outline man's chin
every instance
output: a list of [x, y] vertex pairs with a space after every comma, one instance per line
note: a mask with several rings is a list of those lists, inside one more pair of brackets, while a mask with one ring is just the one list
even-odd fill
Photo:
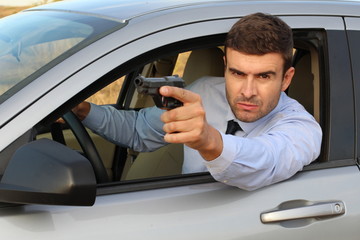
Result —
[[260, 118], [256, 116], [237, 116], [237, 119], [241, 121], [242, 122], [244, 122], [249, 123], [254, 122]]

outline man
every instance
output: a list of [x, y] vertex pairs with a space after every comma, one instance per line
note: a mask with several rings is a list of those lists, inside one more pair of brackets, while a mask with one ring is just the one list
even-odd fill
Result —
[[[101, 107], [86, 103], [80, 104], [74, 111], [87, 127], [116, 143], [142, 151], [152, 151], [168, 143], [185, 143], [183, 172], [188, 173], [208, 170], [216, 180], [247, 190], [253, 190], [289, 178], [319, 156], [322, 134], [320, 127], [313, 117], [296, 101], [288, 97], [284, 92], [290, 84], [295, 71], [291, 65], [293, 46], [292, 31], [283, 21], [276, 17], [260, 13], [256, 13], [240, 19], [228, 33], [225, 44], [225, 83], [223, 78], [206, 77], [197, 81], [187, 89], [163, 86], [160, 90], [160, 95], [173, 97], [183, 102], [184, 106], [168, 111], [152, 108], [144, 109], [139, 112], [131, 111], [119, 111], [110, 107]], [[230, 134], [225, 134], [230, 119], [238, 123], [241, 129]]]

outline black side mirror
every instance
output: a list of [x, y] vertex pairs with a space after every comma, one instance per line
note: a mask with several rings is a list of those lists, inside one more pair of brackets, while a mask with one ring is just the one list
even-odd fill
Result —
[[10, 161], [5, 171], [0, 183], [0, 202], [28, 204], [72, 205], [83, 206], [90, 206], [94, 204], [96, 195], [96, 180], [94, 172], [89, 161], [79, 153], [57, 142], [46, 139], [41, 139], [27, 144], [18, 149]]

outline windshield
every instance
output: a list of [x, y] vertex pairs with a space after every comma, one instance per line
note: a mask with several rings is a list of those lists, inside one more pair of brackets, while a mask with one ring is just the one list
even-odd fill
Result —
[[71, 13], [67, 12], [29, 11], [13, 15], [0, 20], [0, 104], [24, 86], [41, 74], [70, 55], [107, 34], [125, 25], [125, 23], [118, 22], [90, 16]]

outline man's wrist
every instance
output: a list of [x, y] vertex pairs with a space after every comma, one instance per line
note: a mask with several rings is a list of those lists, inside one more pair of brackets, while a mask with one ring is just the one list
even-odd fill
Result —
[[72, 110], [77, 117], [82, 121], [86, 118], [90, 111], [91, 106], [90, 103], [86, 102], [83, 102], [81, 103], [74, 108]]
[[221, 155], [223, 147], [223, 144], [222, 137], [219, 131], [212, 127], [210, 127], [209, 131], [208, 140], [205, 145], [203, 149], [198, 150], [202, 157], [207, 161], [211, 161], [215, 159]]

